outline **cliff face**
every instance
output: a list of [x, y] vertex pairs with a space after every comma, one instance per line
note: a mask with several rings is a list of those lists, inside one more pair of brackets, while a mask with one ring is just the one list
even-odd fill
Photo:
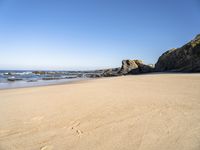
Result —
[[180, 48], [174, 49], [172, 49], [162, 54], [155, 65], [155, 70], [159, 72], [167, 71], [182, 72], [200, 72], [200, 34], [196, 36], [196, 38], [191, 41]]

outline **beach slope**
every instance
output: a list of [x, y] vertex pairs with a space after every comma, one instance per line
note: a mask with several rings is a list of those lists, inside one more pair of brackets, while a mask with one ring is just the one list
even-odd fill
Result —
[[126, 76], [111, 78], [106, 78], [70, 84], [27, 88], [3, 90], [0, 91], [0, 150], [200, 150], [200, 74], [152, 74], [150, 75]]

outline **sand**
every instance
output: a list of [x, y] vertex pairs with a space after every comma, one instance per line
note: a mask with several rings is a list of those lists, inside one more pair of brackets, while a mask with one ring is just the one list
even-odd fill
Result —
[[105, 78], [89, 81], [71, 84], [27, 88], [3, 90], [0, 91], [0, 150], [200, 150], [200, 74], [153, 74], [151, 75], [123, 76], [124, 77]]

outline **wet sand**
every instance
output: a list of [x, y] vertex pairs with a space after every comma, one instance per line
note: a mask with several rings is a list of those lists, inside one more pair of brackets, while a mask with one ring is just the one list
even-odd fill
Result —
[[200, 74], [153, 74], [147, 75], [127, 76], [111, 78], [105, 78], [72, 84], [58, 85], [4, 90], [0, 90], [0, 150], [200, 150]]

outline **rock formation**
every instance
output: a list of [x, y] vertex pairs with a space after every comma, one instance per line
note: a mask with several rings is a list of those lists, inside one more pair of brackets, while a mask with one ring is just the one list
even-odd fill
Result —
[[200, 34], [196, 36], [197, 37], [185, 45], [180, 48], [168, 50], [168, 51], [164, 53], [159, 57], [158, 61], [155, 66], [155, 70], [159, 72], [169, 71], [180, 72], [200, 72]]
[[151, 65], [147, 65], [145, 64], [140, 60], [123, 60], [122, 62], [122, 66], [119, 68], [115, 68], [107, 69], [103, 70], [103, 74], [102, 72], [101, 77], [109, 77], [125, 75], [132, 74], [137, 74], [153, 72], [154, 68], [155, 67]]
[[135, 74], [148, 73], [153, 71], [154, 69], [154, 67], [153, 66], [144, 64], [143, 61], [139, 60], [123, 60], [122, 62], [122, 66], [119, 72], [119, 74], [123, 75], [130, 74]]
[[124, 60], [122, 62], [121, 70], [120, 68], [119, 74], [124, 74], [122, 75], [128, 74], [132, 71], [133, 73], [133, 69], [135, 73], [139, 73], [138, 64], [137, 66], [136, 61], [140, 62], [139, 61], [141, 60]]
[[115, 76], [119, 76], [120, 74], [119, 75], [120, 68], [113, 68], [109, 69], [105, 69], [102, 75], [104, 77], [110, 77]]

